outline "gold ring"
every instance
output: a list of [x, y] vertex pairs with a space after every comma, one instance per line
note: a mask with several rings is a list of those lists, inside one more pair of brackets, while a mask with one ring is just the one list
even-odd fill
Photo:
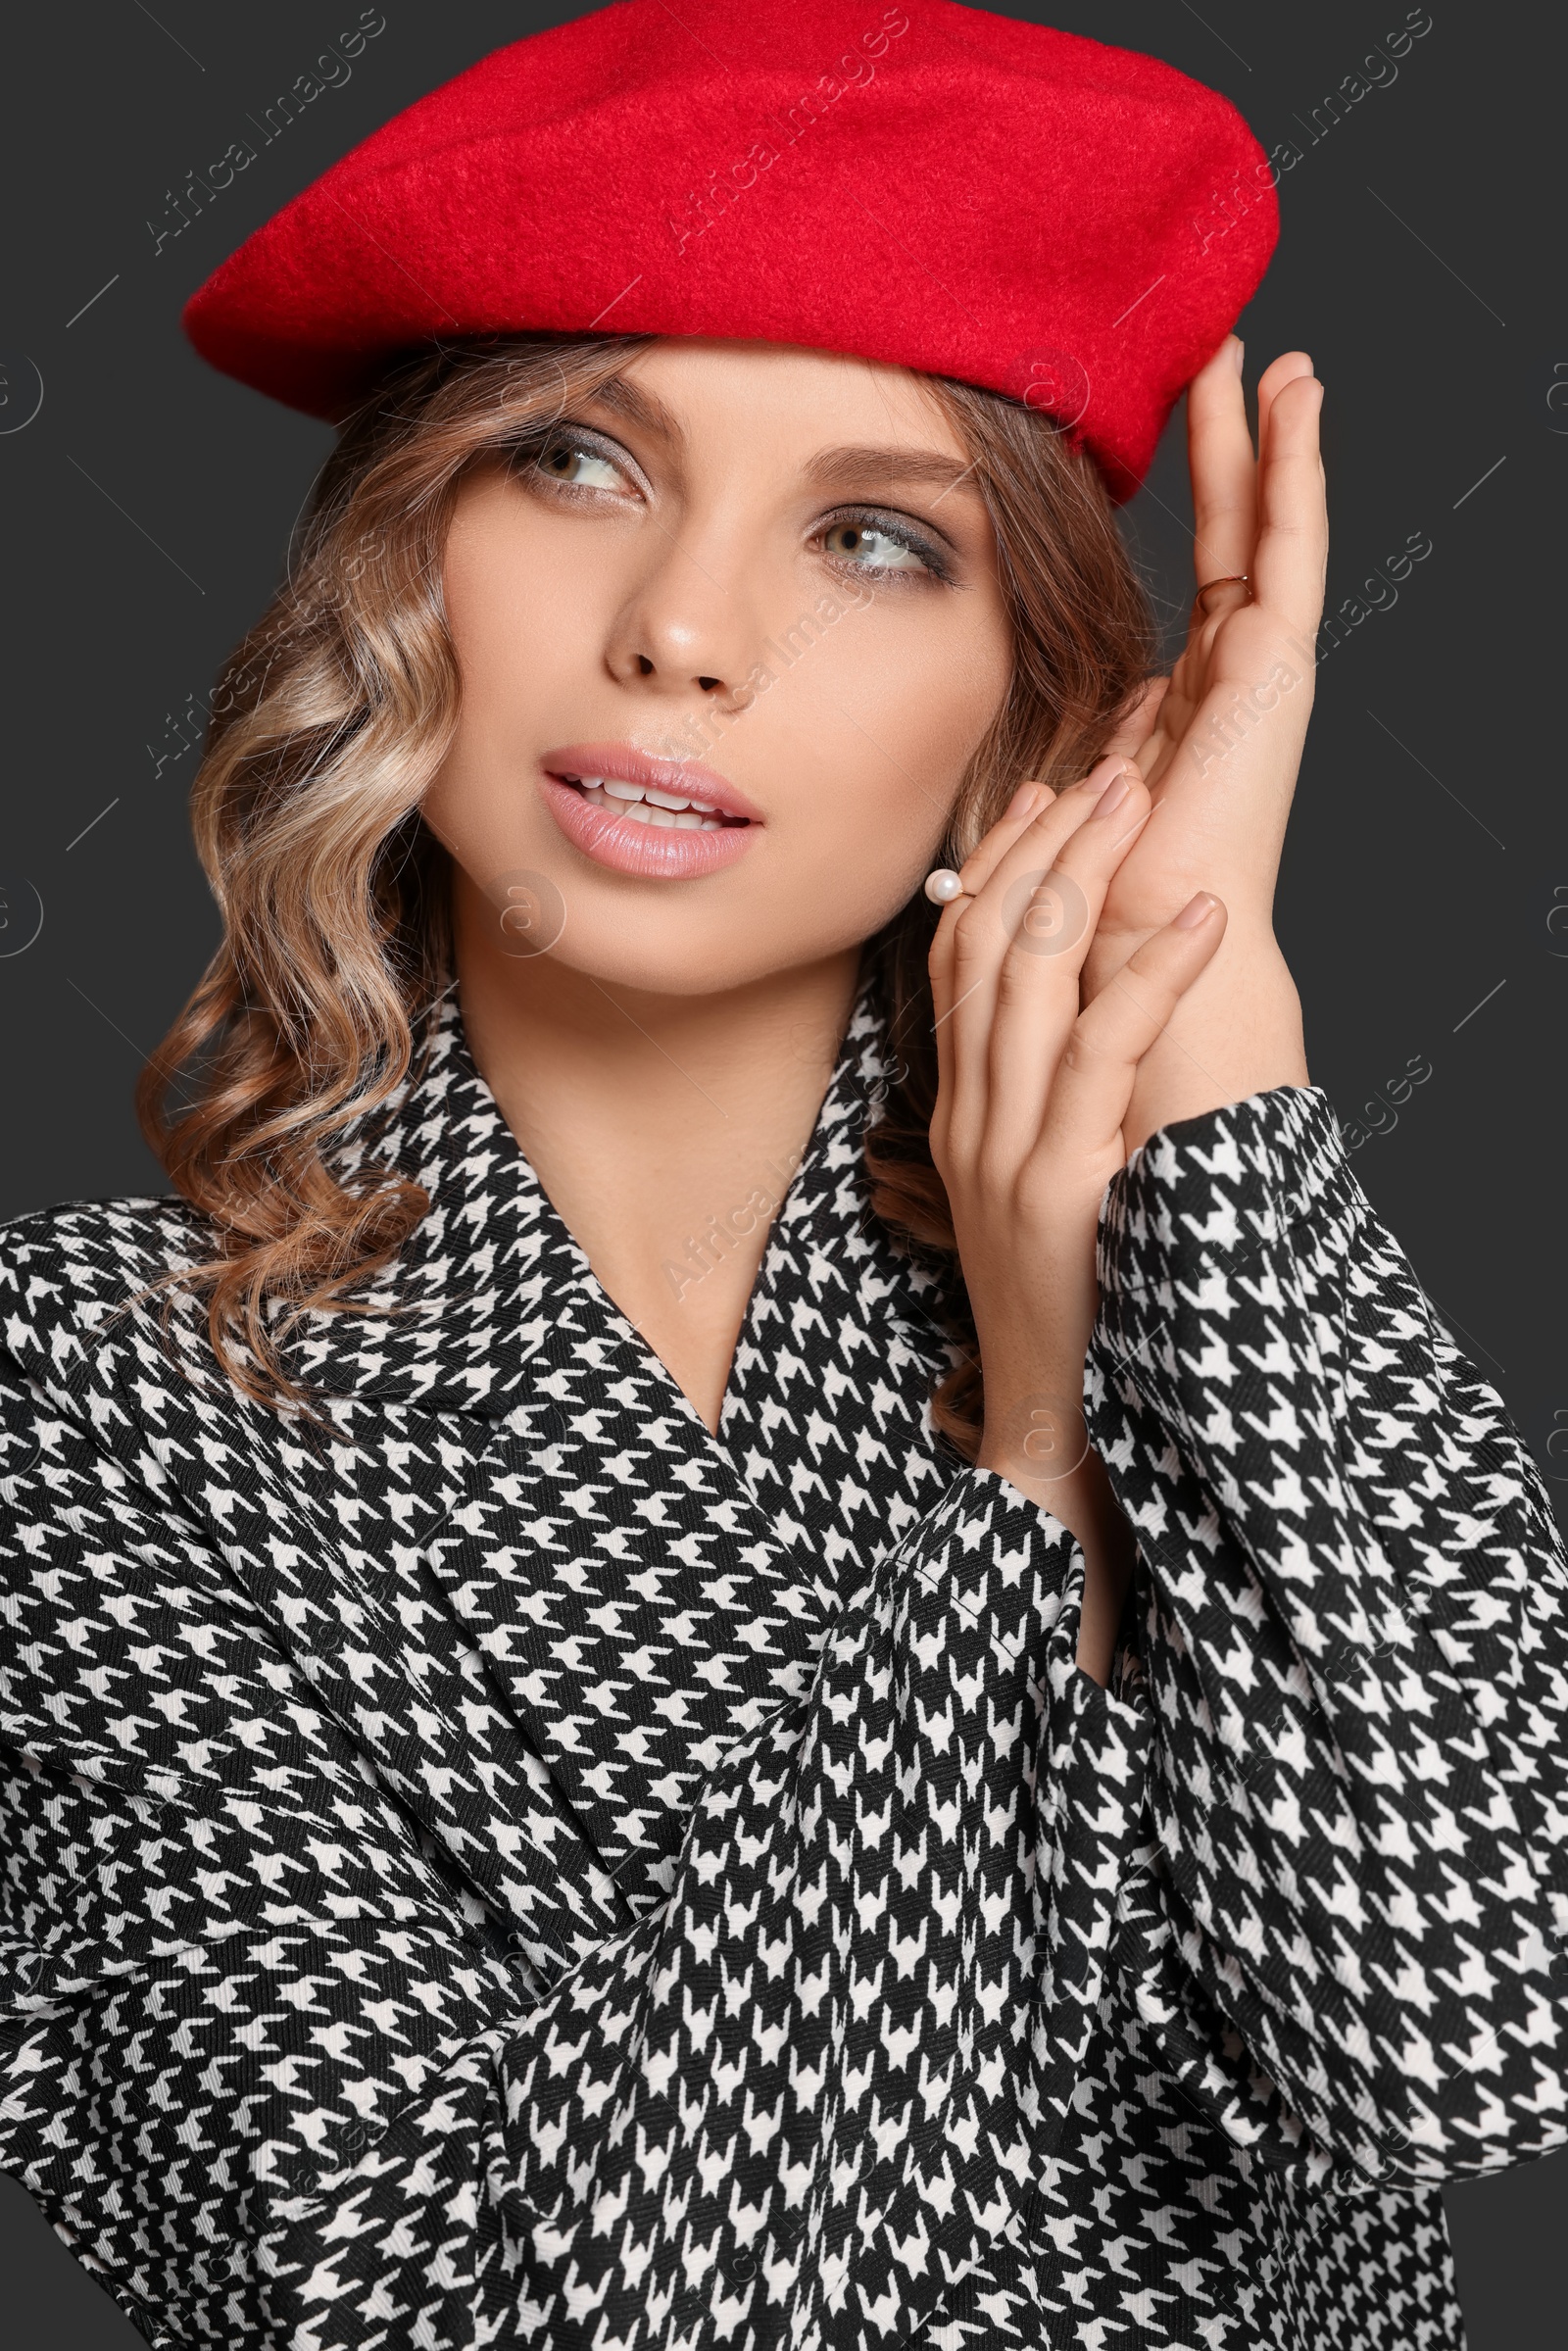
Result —
[[1249, 588], [1249, 602], [1253, 601], [1249, 575], [1225, 575], [1201, 584], [1197, 591], [1194, 600], [1195, 605], [1205, 619], [1210, 616], [1204, 599], [1211, 590], [1224, 585], [1243, 585]]

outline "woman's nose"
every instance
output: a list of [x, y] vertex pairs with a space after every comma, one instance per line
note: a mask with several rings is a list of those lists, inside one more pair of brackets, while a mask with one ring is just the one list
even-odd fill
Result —
[[617, 613], [607, 649], [609, 666], [621, 684], [643, 681], [655, 691], [675, 697], [697, 695], [729, 699], [738, 693], [758, 658], [759, 629], [747, 598], [727, 586], [713, 567], [687, 545], [670, 538]]

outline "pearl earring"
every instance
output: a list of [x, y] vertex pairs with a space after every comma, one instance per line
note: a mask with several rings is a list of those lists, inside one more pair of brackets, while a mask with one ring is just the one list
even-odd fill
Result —
[[929, 874], [924, 884], [924, 894], [931, 903], [944, 906], [965, 894], [959, 874], [952, 869], [939, 868]]

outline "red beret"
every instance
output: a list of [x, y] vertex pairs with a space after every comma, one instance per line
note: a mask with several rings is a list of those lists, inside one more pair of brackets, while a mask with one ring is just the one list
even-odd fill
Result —
[[335, 420], [366, 395], [391, 359], [435, 338], [534, 329], [696, 335], [811, 346], [951, 376], [1025, 399], [1082, 438], [1119, 499], [1138, 486], [1175, 398], [1229, 329], [1260, 278], [1278, 232], [1272, 175], [1257, 144], [1230, 103], [1155, 59], [943, 0], [625, 0], [500, 50], [384, 124], [251, 236], [190, 300], [183, 318], [194, 346], [217, 367], [287, 404]]

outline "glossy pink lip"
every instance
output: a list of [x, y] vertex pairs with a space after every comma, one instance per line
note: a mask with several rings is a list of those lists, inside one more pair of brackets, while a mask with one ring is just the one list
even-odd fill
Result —
[[669, 759], [641, 752], [636, 746], [622, 741], [569, 745], [546, 754], [540, 764], [552, 775], [608, 777], [704, 801], [723, 816], [760, 823], [761, 813], [731, 781], [698, 762]]
[[[609, 868], [646, 878], [692, 878], [728, 866], [745, 854], [762, 828], [760, 813], [733, 783], [695, 761], [677, 761], [644, 754], [625, 742], [567, 745], [543, 756], [541, 793], [561, 830], [584, 854]], [[701, 800], [727, 822], [717, 831], [657, 827], [590, 806], [563, 776], [612, 778]]]

